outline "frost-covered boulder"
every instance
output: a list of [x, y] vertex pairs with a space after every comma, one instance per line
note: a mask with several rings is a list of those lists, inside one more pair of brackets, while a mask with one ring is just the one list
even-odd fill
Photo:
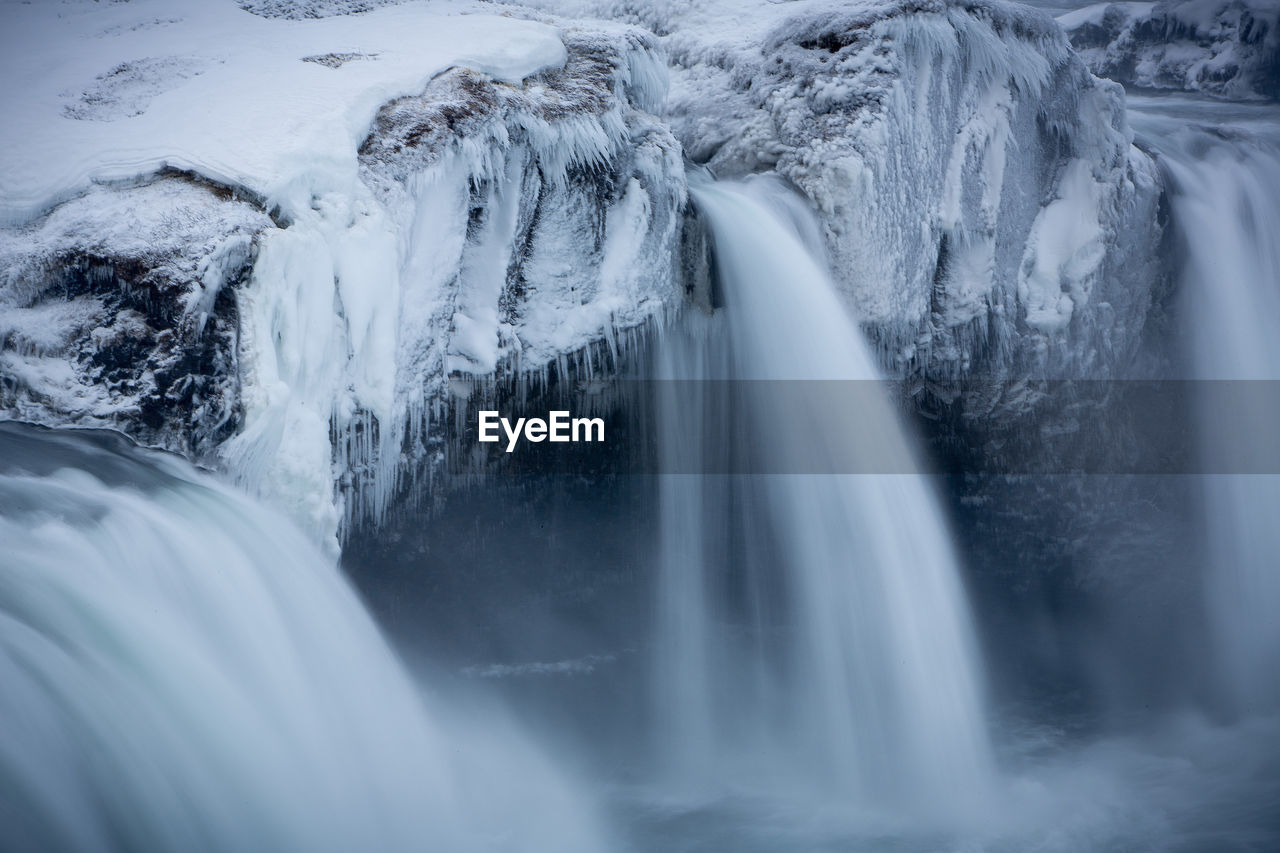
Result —
[[1280, 96], [1280, 4], [1272, 0], [1162, 0], [1158, 2], [1101, 3], [1063, 15], [1059, 20], [1093, 73], [1133, 87], [1195, 91], [1231, 99], [1275, 99]]
[[882, 346], [885, 360], [900, 372], [935, 379], [962, 377], [1107, 376], [1124, 369], [1138, 344], [1151, 298], [1159, 187], [1152, 160], [1132, 146], [1120, 87], [1092, 78], [1052, 19], [1028, 7], [993, 2], [813, 3], [761, 4], [758, 16], [725, 7], [718, 19], [704, 9], [685, 25], [673, 19], [667, 43], [676, 68], [668, 114], [689, 155], [724, 176], [774, 169], [791, 179], [819, 210], [833, 267], [855, 310]]
[[32, 422], [115, 428], [145, 442], [203, 459], [242, 425], [237, 364], [237, 311], [234, 290], [250, 274], [256, 237], [275, 225], [257, 204], [186, 174], [165, 174], [135, 188], [97, 187], [27, 226], [0, 231], [0, 413]]

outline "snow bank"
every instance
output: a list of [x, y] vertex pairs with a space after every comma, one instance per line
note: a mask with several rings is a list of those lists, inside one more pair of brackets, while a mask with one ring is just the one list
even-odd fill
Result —
[[[0, 71], [6, 81], [6, 120], [0, 128], [0, 216], [10, 222], [27, 220], [84, 189], [92, 181], [131, 179], [166, 166], [194, 171], [225, 184], [246, 187], [290, 213], [308, 207], [312, 196], [326, 192], [349, 192], [357, 177], [356, 150], [378, 108], [392, 98], [419, 92], [433, 76], [452, 66], [467, 67], [500, 81], [516, 83], [539, 71], [563, 65], [566, 51], [554, 29], [537, 23], [490, 16], [440, 16], [424, 5], [389, 7], [358, 16], [304, 21], [271, 20], [247, 13], [231, 3], [194, 0], [140, 0], [126, 4], [82, 2], [6, 4]], [[305, 59], [335, 54], [362, 56], [337, 68]]]
[[1271, 0], [1164, 0], [1152, 3], [1101, 3], [1058, 18], [1075, 47], [1094, 73], [1134, 87], [1196, 91], [1230, 99], [1275, 99], [1280, 96], [1280, 5]]

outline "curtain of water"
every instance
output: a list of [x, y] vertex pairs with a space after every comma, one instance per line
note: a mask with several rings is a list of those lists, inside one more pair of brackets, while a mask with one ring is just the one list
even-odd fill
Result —
[[[1280, 377], [1280, 117], [1273, 108], [1248, 115], [1252, 120], [1229, 130], [1180, 122], [1150, 122], [1169, 179], [1172, 220], [1185, 251], [1181, 280], [1194, 377], [1204, 381], [1199, 420], [1203, 452], [1208, 471], [1247, 471], [1250, 460], [1268, 459], [1278, 437], [1280, 406], [1267, 384]], [[1280, 710], [1280, 477], [1260, 471], [1256, 473], [1212, 473], [1204, 479], [1208, 544], [1207, 598], [1222, 681], [1235, 710], [1246, 713]], [[1259, 380], [1258, 391], [1232, 395], [1244, 403], [1224, 413], [1216, 404], [1215, 382], [1222, 380]]]
[[[693, 189], [697, 208], [709, 226], [724, 307], [711, 316], [697, 316], [668, 341], [659, 374], [669, 381], [661, 415], [664, 461], [670, 471], [694, 471], [713, 454], [724, 471], [752, 454], [770, 454], [770, 475], [667, 474], [661, 486], [662, 536], [657, 663], [660, 728], [674, 772], [693, 782], [745, 784], [766, 773], [771, 784], [806, 783], [860, 798], [940, 805], [967, 803], [986, 786], [991, 772], [982, 696], [982, 675], [953, 547], [929, 482], [917, 474], [814, 474], [833, 459], [878, 461], [883, 470], [912, 471], [909, 444], [886, 398], [851, 393], [849, 406], [811, 396], [804, 383], [829, 379], [811, 393], [829, 394], [878, 377], [870, 354], [812, 246], [812, 215], [767, 180], [745, 184], [707, 183]], [[748, 387], [762, 380], [785, 391], [786, 404]]]

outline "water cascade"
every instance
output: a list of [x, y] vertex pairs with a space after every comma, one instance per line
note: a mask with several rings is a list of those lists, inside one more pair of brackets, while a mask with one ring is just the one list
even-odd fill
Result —
[[280, 516], [207, 479], [180, 460], [138, 450], [109, 435], [0, 424], [0, 684], [0, 825], [10, 850], [602, 850], [584, 800], [501, 721], [459, 711], [420, 696], [337, 569]]
[[[1137, 125], [1151, 137], [1169, 177], [1172, 219], [1185, 254], [1181, 275], [1193, 376], [1201, 382], [1200, 441], [1209, 475], [1205, 479], [1207, 601], [1217, 664], [1229, 702], [1238, 713], [1280, 711], [1280, 580], [1276, 556], [1280, 551], [1280, 528], [1275, 523], [1280, 504], [1280, 479], [1264, 461], [1273, 455], [1280, 410], [1272, 385], [1280, 376], [1280, 242], [1280, 120], [1273, 109], [1237, 107], [1236, 113], [1182, 116], [1160, 103], [1153, 115], [1141, 116]], [[1228, 415], [1215, 403], [1225, 392], [1242, 400]], [[1239, 123], [1225, 129], [1216, 125], [1225, 116]], [[1187, 119], [1210, 119], [1214, 124], [1187, 123]], [[1220, 387], [1223, 380], [1235, 380], [1232, 390]], [[1262, 381], [1248, 390], [1243, 380]]]
[[[914, 471], [904, 429], [874, 381], [879, 376], [856, 323], [849, 316], [816, 253], [816, 227], [808, 210], [781, 185], [764, 179], [741, 183], [702, 183], [693, 190], [698, 211], [710, 228], [722, 307], [712, 317], [693, 313], [683, 331], [667, 340], [658, 374], [665, 380], [660, 421], [665, 471], [660, 489], [662, 531], [656, 677], [660, 734], [672, 771], [694, 784], [805, 784], [880, 805], [925, 804], [930, 808], [973, 803], [991, 776], [981, 670], [952, 543], [930, 484]], [[831, 460], [853, 458], [890, 474], [820, 473]], [[770, 454], [768, 474], [741, 474], [731, 460], [754, 453]], [[741, 398], [740, 417], [729, 421], [724, 394]], [[706, 467], [730, 473], [697, 476]], [[715, 453], [726, 465], [705, 465]], [[851, 391], [845, 410], [837, 398]]]

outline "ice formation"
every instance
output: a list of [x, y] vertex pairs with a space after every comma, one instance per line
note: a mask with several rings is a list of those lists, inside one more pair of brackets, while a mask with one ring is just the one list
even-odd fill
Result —
[[1280, 97], [1280, 6], [1268, 0], [1162, 0], [1158, 2], [1101, 3], [1068, 13], [1058, 18], [1076, 49], [1094, 73], [1139, 88], [1185, 90], [1234, 99], [1275, 99]]
[[[238, 28], [240, 51], [202, 72], [156, 80], [160, 66], [105, 75], [129, 90], [146, 80], [147, 96], [121, 95], [113, 123], [55, 112], [59, 99], [35, 86], [25, 97], [6, 140], [4, 204], [10, 218], [27, 217], [92, 184], [142, 176], [143, 186], [92, 189], [5, 233], [6, 410], [25, 419], [118, 426], [147, 440], [222, 461], [235, 476], [330, 542], [343, 523], [381, 510], [405, 467], [432, 453], [430, 421], [452, 374], [485, 376], [511, 361], [534, 367], [646, 322], [674, 303], [674, 256], [685, 190], [678, 145], [645, 110], [660, 102], [666, 75], [652, 38], [624, 26], [562, 33], [546, 24], [493, 18], [424, 16], [421, 7], [384, 10], [349, 20], [282, 24], [234, 10], [182, 6], [183, 20], [145, 17], [171, 7], [156, 3], [114, 15], [84, 9], [60, 36], [39, 31], [56, 25], [31, 12], [28, 37], [69, 49], [77, 35], [96, 34], [124, 56], [146, 37], [163, 39], [172, 52], [202, 27]], [[149, 398], [173, 396], [158, 366], [176, 333], [186, 347], [209, 349], [211, 412], [187, 412], [191, 422], [148, 431], [135, 425]], [[141, 320], [113, 306], [134, 310], [135, 268], [160, 281], [171, 303], [164, 316]], [[91, 365], [108, 333], [137, 341], [127, 360], [132, 385]], [[82, 267], [85, 292], [97, 281], [123, 297], [86, 295], [78, 308], [57, 301]], [[105, 108], [102, 78], [72, 101]], [[188, 169], [213, 189], [164, 171], [175, 164]], [[218, 194], [254, 200], [208, 211]], [[93, 331], [107, 309], [121, 331]]]
[[673, 65], [672, 126], [692, 156], [724, 175], [772, 167], [798, 185], [819, 209], [833, 267], [854, 308], [877, 336], [891, 367], [939, 380], [976, 371], [1066, 376], [1105, 375], [1128, 358], [1139, 338], [1151, 293], [1133, 268], [1157, 239], [1155, 208], [1159, 188], [1152, 161], [1132, 146], [1119, 87], [1091, 78], [1052, 20], [1038, 11], [1010, 4], [835, 4], [817, 1], [778, 5], [752, 20], [750, 31], [718, 30], [707, 14], [668, 39]]
[[0, 139], [0, 204], [10, 225], [0, 235], [4, 376], [0, 404], [9, 415], [42, 422], [109, 425], [222, 466], [326, 540], [359, 519], [378, 519], [395, 491], [442, 453], [436, 425], [457, 395], [500, 374], [561, 375], [575, 358], [589, 370], [685, 299], [682, 257], [700, 228], [687, 209], [683, 156], [726, 176], [773, 170], [797, 185], [814, 204], [839, 287], [880, 346], [880, 359], [896, 372], [942, 384], [976, 373], [991, 377], [1112, 376], [1136, 349], [1153, 296], [1159, 184], [1151, 159], [1132, 146], [1119, 86], [1092, 78], [1052, 19], [1037, 11], [999, 3], [632, 3], [621, 0], [538, 2], [530, 6], [322, 2], [145, 2], [12, 8], [1, 62], [17, 85]]

